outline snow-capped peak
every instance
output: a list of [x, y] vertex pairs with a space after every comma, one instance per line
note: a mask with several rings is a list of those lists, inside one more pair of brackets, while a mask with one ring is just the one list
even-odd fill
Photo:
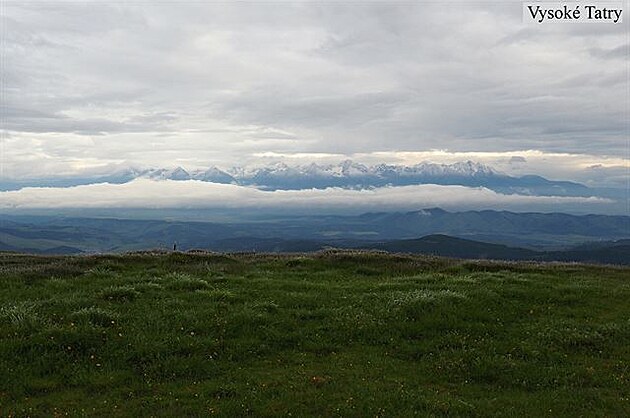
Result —
[[178, 166], [177, 168], [171, 169], [162, 168], [160, 169], [150, 169], [145, 171], [140, 177], [149, 178], [155, 180], [187, 180], [191, 179], [190, 174], [182, 167]]
[[159, 180], [196, 180], [219, 183], [229, 183], [275, 187], [283, 187], [284, 182], [290, 182], [292, 186], [303, 185], [308, 188], [311, 182], [316, 181], [318, 186], [377, 186], [387, 184], [419, 184], [448, 179], [477, 179], [503, 175], [491, 167], [471, 160], [449, 164], [443, 164], [424, 162], [411, 166], [390, 164], [383, 163], [369, 166], [350, 160], [345, 160], [335, 164], [323, 164], [312, 163], [305, 165], [291, 165], [281, 162], [263, 166], [235, 167], [224, 171], [215, 166], [190, 172], [182, 167], [153, 169], [146, 170], [138, 176]]

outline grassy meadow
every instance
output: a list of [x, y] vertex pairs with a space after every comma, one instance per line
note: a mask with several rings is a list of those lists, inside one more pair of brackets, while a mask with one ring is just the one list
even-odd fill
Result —
[[228, 416], [630, 416], [630, 269], [589, 265], [474, 262], [412, 256], [330, 251], [311, 255], [230, 255], [179, 253], [61, 257], [0, 254], [0, 416], [159, 416], [163, 417]]

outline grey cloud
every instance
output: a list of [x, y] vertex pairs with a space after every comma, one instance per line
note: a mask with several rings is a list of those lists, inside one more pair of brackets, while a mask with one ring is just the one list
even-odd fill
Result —
[[617, 47], [609, 49], [599, 48], [593, 48], [588, 51], [595, 57], [606, 59], [615, 59], [630, 60], [630, 44], [624, 44]]
[[615, 166], [613, 167], [605, 167], [601, 165], [594, 165], [587, 168], [583, 171], [584, 182], [589, 185], [596, 184], [594, 185], [603, 184], [610, 187], [626, 188], [626, 194], [629, 199], [630, 197], [630, 189], [628, 188], [630, 185], [630, 167]]
[[216, 108], [213, 113], [237, 121], [247, 121], [257, 124], [264, 125], [311, 128], [334, 127], [343, 129], [351, 126], [362, 125], [376, 121], [388, 119], [395, 110], [396, 105], [406, 100], [405, 94], [394, 92], [387, 93], [371, 92], [358, 92], [354, 94], [324, 95], [303, 97], [287, 92], [281, 95], [263, 91], [250, 92], [245, 96], [221, 100], [216, 103]]
[[8, 108], [2, 108], [6, 111], [5, 116], [9, 116], [4, 125], [6, 129], [15, 131], [33, 133], [73, 133], [79, 135], [104, 135], [112, 133], [122, 133], [155, 132], [169, 130], [163, 125], [174, 117], [162, 114], [135, 116], [128, 121], [122, 122], [101, 118], [88, 118], [84, 119], [72, 118], [64, 115], [50, 114], [35, 110]]
[[519, 156], [512, 156], [509, 160], [509, 164], [515, 164], [526, 163], [527, 161], [525, 157]]

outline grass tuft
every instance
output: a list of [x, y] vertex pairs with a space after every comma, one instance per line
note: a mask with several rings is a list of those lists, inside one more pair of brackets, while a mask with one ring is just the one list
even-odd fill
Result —
[[442, 301], [445, 301], [461, 299], [466, 299], [467, 297], [464, 293], [451, 290], [438, 290], [422, 289], [420, 290], [414, 290], [407, 292], [393, 292], [390, 297], [390, 305], [395, 306], [399, 306], [412, 305], [418, 303], [438, 303]]
[[192, 291], [206, 289], [210, 287], [209, 283], [204, 280], [199, 278], [193, 277], [185, 273], [172, 273], [166, 276], [166, 285], [168, 289], [175, 290], [183, 290]]
[[31, 301], [22, 301], [15, 303], [0, 307], [0, 321], [22, 329], [36, 329], [42, 322], [36, 310], [37, 305]]
[[102, 308], [94, 307], [86, 307], [72, 313], [70, 318], [79, 324], [84, 323], [100, 327], [110, 327], [116, 324], [119, 318], [117, 314], [111, 311]]
[[141, 294], [133, 286], [127, 285], [121, 286], [112, 286], [108, 287], [101, 292], [101, 298], [109, 301], [120, 302], [127, 302], [132, 301], [137, 298]]

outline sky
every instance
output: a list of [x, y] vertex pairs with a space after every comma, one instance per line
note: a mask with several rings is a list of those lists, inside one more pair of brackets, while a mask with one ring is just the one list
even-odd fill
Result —
[[524, 24], [521, 2], [408, 2], [224, 2], [6, 1], [1, 3], [2, 135], [0, 146], [0, 179], [41, 178], [111, 172], [129, 166], [204, 168], [259, 164], [280, 160], [301, 163], [350, 158], [367, 163], [385, 162], [405, 164], [472, 160], [487, 163], [511, 175], [535, 174], [597, 186], [628, 187], [630, 153], [630, 17], [619, 24]]

